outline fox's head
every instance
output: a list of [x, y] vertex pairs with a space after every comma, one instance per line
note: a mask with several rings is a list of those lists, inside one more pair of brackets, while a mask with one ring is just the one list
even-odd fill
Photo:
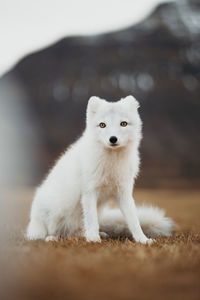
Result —
[[105, 148], [110, 149], [116, 150], [125, 147], [129, 144], [135, 144], [135, 146], [138, 146], [141, 139], [141, 120], [138, 113], [139, 104], [137, 100], [132, 96], [128, 96], [116, 102], [108, 102], [93, 95], [88, 101], [87, 112], [87, 129], [91, 134], [93, 139], [104, 146]]

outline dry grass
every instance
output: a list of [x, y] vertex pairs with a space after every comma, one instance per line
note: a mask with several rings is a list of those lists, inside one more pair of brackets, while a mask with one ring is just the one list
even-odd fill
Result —
[[150, 190], [139, 190], [135, 193], [135, 197], [139, 203], [143, 202], [156, 204], [166, 209], [168, 215], [174, 218], [179, 227], [171, 238], [158, 238], [156, 244], [149, 246], [138, 245], [129, 240], [105, 240], [100, 244], [88, 244], [83, 240], [63, 240], [58, 243], [32, 242], [25, 242], [20, 231], [26, 224], [32, 193], [15, 193], [14, 199], [11, 195], [4, 196], [9, 206], [13, 208], [14, 223], [10, 225], [8, 237], [12, 236], [12, 242], [2, 247], [1, 270], [0, 299], [102, 299], [185, 299], [189, 300], [200, 299], [200, 191], [172, 191]]

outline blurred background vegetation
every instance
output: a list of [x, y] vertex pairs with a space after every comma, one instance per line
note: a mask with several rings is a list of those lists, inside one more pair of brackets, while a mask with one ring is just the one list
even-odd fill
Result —
[[[3, 137], [2, 150], [7, 156], [7, 161], [1, 157], [5, 172], [2, 175], [2, 186], [12, 173], [12, 184], [38, 184], [60, 153], [81, 134], [85, 125], [85, 111], [88, 99], [91, 95], [97, 95], [111, 101], [117, 100], [132, 93], [141, 103], [140, 112], [144, 124], [143, 132], [144, 136], [141, 147], [141, 172], [137, 182], [137, 187], [161, 187], [166, 188], [199, 187], [200, 181], [200, 29], [200, 2], [196, 0], [187, 0], [167, 3], [159, 5], [146, 19], [131, 27], [110, 33], [88, 36], [67, 37], [42, 50], [27, 56], [18, 63], [15, 67], [0, 78], [1, 116], [1, 129]], [[10, 143], [4, 143], [8, 138]], [[26, 161], [25, 168], [21, 166]], [[21, 145], [27, 149], [22, 150]]]

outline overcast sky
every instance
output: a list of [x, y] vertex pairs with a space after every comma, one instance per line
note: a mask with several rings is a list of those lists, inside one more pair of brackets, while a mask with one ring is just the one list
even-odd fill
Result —
[[95, 34], [115, 30], [129, 26], [138, 22], [150, 14], [157, 4], [163, 2], [168, 2], [164, 0], [74, 0], [0, 0], [0, 76], [10, 69], [17, 62], [23, 57], [30, 53], [43, 48], [66, 36], [84, 34]]

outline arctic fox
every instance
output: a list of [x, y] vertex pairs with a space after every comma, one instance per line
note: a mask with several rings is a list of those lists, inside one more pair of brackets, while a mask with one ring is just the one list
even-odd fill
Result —
[[[30, 220], [26, 234], [27, 239], [31, 240], [40, 239], [48, 241], [57, 240], [60, 236], [64, 237], [71, 236], [84, 237], [89, 242], [101, 242], [101, 236], [115, 236], [125, 235], [133, 237], [135, 241], [145, 244], [154, 241], [149, 237], [154, 237], [159, 235], [170, 236], [174, 226], [173, 220], [164, 216], [164, 211], [156, 207], [147, 206], [136, 207], [132, 195], [134, 182], [139, 170], [139, 156], [138, 149], [141, 138], [141, 121], [138, 111], [139, 104], [133, 96], [128, 96], [116, 102], [108, 102], [95, 96], [89, 99], [87, 107], [86, 129], [81, 137], [73, 144], [66, 151], [57, 162], [36, 192], [31, 211]], [[117, 208], [113, 208], [108, 205], [111, 200], [115, 201]]]

